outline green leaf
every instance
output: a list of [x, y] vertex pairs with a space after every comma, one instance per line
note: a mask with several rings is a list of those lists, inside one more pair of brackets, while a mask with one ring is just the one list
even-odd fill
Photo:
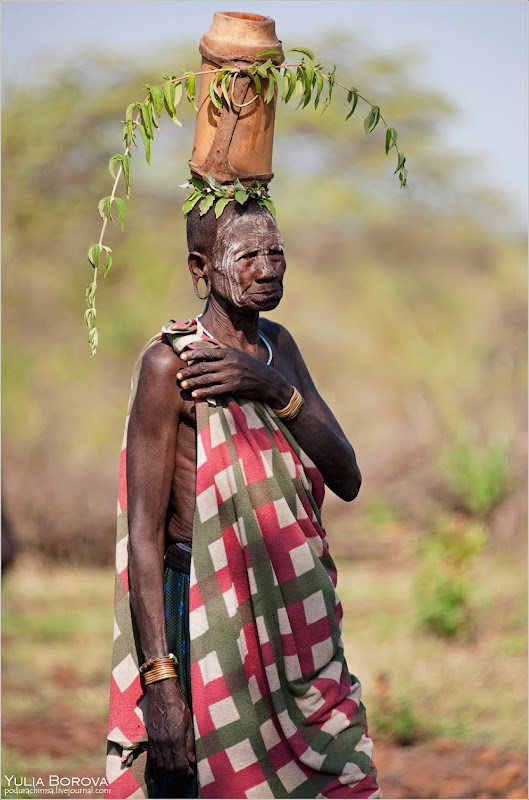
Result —
[[266, 61], [261, 65], [257, 68], [257, 73], [263, 78], [267, 78], [269, 68], [272, 66], [273, 62], [269, 59]]
[[386, 130], [385, 146], [385, 150], [387, 156], [389, 151], [392, 147], [396, 146], [398, 135], [396, 129], [391, 127]]
[[180, 103], [182, 96], [183, 92], [182, 81], [177, 82], [179, 83], [174, 84], [174, 102], [175, 108]]
[[251, 76], [256, 88], [256, 91], [258, 95], [261, 93], [261, 80], [258, 74], [256, 73]]
[[348, 114], [345, 119], [347, 120], [353, 115], [357, 105], [358, 101], [358, 93], [356, 89], [351, 89], [348, 94], [348, 102], [352, 102], [352, 106]]
[[246, 191], [245, 191], [240, 190], [235, 192], [235, 200], [238, 204], [243, 205], [247, 202], [249, 196]]
[[320, 72], [316, 72], [315, 74], [317, 89], [316, 97], [315, 98], [314, 104], [315, 110], [318, 106], [319, 102], [321, 93], [323, 89], [324, 83], [324, 79]]
[[280, 50], [276, 49], [271, 49], [273, 50], [266, 50], [262, 51], [255, 56], [255, 59], [264, 58], [271, 56], [279, 55], [281, 56], [283, 55]]
[[213, 78], [209, 84], [208, 91], [210, 99], [212, 103], [217, 110], [221, 110], [222, 107], [221, 102], [215, 92], [215, 82]]
[[274, 96], [276, 86], [275, 81], [275, 77], [272, 72], [270, 72], [268, 81], [268, 85], [265, 94], [264, 99], [265, 105], [268, 105], [272, 100]]
[[114, 171], [114, 165], [119, 163], [120, 165], [122, 160], [122, 155], [120, 154], [115, 154], [110, 158], [109, 163], [109, 171], [111, 175], [115, 180], [116, 176], [116, 175]]
[[147, 135], [144, 125], [138, 122], [138, 127], [140, 131], [143, 141], [145, 149], [146, 162], [150, 164], [150, 151], [151, 141]]
[[276, 216], [276, 210], [275, 206], [272, 201], [268, 198], [262, 198], [258, 200], [258, 204], [265, 206], [272, 214], [275, 220]]
[[[149, 113], [152, 125], [155, 127], [159, 130], [159, 124], [158, 126], [157, 118], [155, 113], [154, 104], [150, 101], [149, 100], [148, 107], [148, 113]], [[154, 135], [153, 138], [154, 140]]]
[[380, 118], [380, 111], [379, 107], [375, 105], [371, 109], [364, 121], [364, 130], [366, 135], [370, 133], [376, 126]]
[[191, 104], [195, 111], [197, 111], [197, 107], [195, 103], [196, 85], [196, 77], [194, 72], [189, 71], [185, 74], [187, 75], [186, 86], [186, 95], [189, 102]]
[[180, 127], [183, 127], [176, 115], [176, 108], [182, 96], [182, 85], [180, 81], [177, 85], [171, 82], [165, 84], [164, 91], [164, 101], [166, 109], [174, 122]]
[[130, 104], [129, 105], [126, 110], [126, 121], [132, 120], [133, 113], [136, 108], [138, 105], [137, 101]]
[[398, 156], [398, 161], [396, 171], [395, 169], [394, 174], [396, 174], [399, 170], [403, 168], [406, 161], [406, 159], [403, 153], [401, 151]]
[[106, 267], [104, 272], [104, 276], [106, 276], [110, 269], [112, 265], [112, 257], [111, 252], [109, 248], [105, 248], [106, 252]]
[[336, 80], [335, 76], [336, 70], [336, 65], [333, 65], [333, 68], [327, 77], [328, 83], [328, 94], [326, 99], [321, 113], [323, 114], [329, 106], [332, 100], [335, 82]]
[[304, 91], [303, 98], [300, 104], [304, 108], [307, 106], [311, 99], [312, 93], [314, 74], [314, 68], [310, 65], [305, 65], [304, 72]]
[[99, 213], [102, 219], [104, 220], [106, 215], [106, 200], [109, 198], [102, 198], [99, 202], [98, 207]]
[[203, 175], [203, 181], [209, 185], [213, 190], [217, 190], [221, 189], [222, 185], [211, 176], [207, 175]]
[[86, 301], [89, 306], [92, 306], [94, 299], [97, 286], [96, 284], [92, 282], [86, 288], [85, 295]]
[[230, 108], [231, 106], [230, 98], [228, 93], [228, 89], [230, 82], [231, 78], [231, 74], [229, 72], [224, 75], [222, 79], [221, 86], [222, 94], [226, 103], [227, 107]]
[[393, 128], [389, 128], [386, 130], [385, 145], [385, 151], [388, 156], [389, 151], [392, 147], [396, 145], [397, 139], [397, 131]]
[[88, 250], [88, 259], [90, 263], [94, 269], [98, 270], [99, 262], [99, 257], [101, 248], [99, 244], [92, 244]]
[[213, 84], [213, 90], [218, 99], [222, 102], [222, 93], [219, 85], [216, 79], [214, 79]]
[[365, 116], [364, 123], [364, 130], [366, 135], [368, 134], [371, 129], [372, 126], [375, 118], [375, 113], [374, 108], [371, 108], [371, 109], [366, 117]]
[[96, 309], [92, 307], [88, 307], [84, 313], [84, 317], [85, 323], [88, 328], [92, 328], [93, 324], [96, 320], [97, 314]]
[[202, 194], [197, 190], [190, 195], [185, 201], [182, 208], [182, 212], [185, 218], [189, 214], [192, 209], [201, 198]]
[[163, 112], [164, 103], [163, 100], [163, 92], [161, 87], [157, 85], [149, 86], [149, 89], [154, 107], [155, 110], [158, 117], [160, 117]]
[[118, 208], [119, 213], [119, 217], [120, 225], [123, 232], [124, 229], [125, 206], [124, 202], [120, 197], [115, 197], [114, 200]]
[[218, 199], [215, 205], [215, 215], [216, 219], [218, 219], [229, 202], [231, 202], [233, 198], [223, 197]]
[[124, 155], [122, 157], [122, 163], [126, 186], [127, 199], [130, 195], [130, 175], [129, 160], [128, 156]]
[[208, 210], [212, 207], [215, 201], [215, 196], [212, 192], [202, 199], [199, 205], [200, 213], [200, 217], [206, 214]]
[[109, 195], [105, 200], [105, 206], [106, 216], [112, 221], [114, 221], [112, 216], [111, 209], [111, 199]]
[[[283, 94], [283, 99], [285, 103], [288, 103], [291, 98], [293, 93], [296, 86], [296, 78], [295, 73], [291, 70], [285, 69], [284, 79]], [[288, 88], [285, 93], [285, 88], [287, 85], [288, 82]]]
[[175, 94], [175, 84], [170, 81], [167, 81], [164, 87], [164, 101], [166, 109], [169, 115], [172, 116], [175, 114], [175, 104], [174, 100]]
[[273, 73], [278, 89], [278, 94], [283, 91], [283, 78], [279, 70], [275, 67], [271, 67], [270, 71]]
[[134, 135], [133, 122], [132, 120], [128, 120], [125, 127], [126, 127], [129, 140], [131, 142], [136, 146], [137, 146]]
[[98, 341], [98, 333], [96, 328], [94, 328], [89, 331], [88, 338], [91, 354], [91, 355], [95, 355], [97, 349]]
[[291, 52], [298, 52], [308, 56], [309, 59], [314, 60], [314, 55], [313, 51], [309, 50], [308, 48], [296, 47], [297, 48], [292, 48], [288, 51]]
[[287, 102], [286, 99], [291, 85], [290, 78], [291, 71], [287, 68], [285, 68], [283, 74], [282, 97], [283, 102]]
[[152, 121], [148, 103], [141, 105], [141, 117], [142, 117], [146, 135], [151, 139], [153, 139], [153, 134]]
[[304, 85], [302, 81], [303, 80], [297, 79], [296, 81], [294, 95], [297, 98], [301, 96], [304, 90]]

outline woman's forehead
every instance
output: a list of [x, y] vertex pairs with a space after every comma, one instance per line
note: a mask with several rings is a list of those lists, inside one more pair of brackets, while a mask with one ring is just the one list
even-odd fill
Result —
[[268, 214], [251, 214], [232, 217], [223, 229], [223, 238], [228, 246], [237, 246], [239, 243], [251, 241], [258, 244], [267, 242], [271, 240], [276, 241], [282, 241], [281, 235], [274, 219]]

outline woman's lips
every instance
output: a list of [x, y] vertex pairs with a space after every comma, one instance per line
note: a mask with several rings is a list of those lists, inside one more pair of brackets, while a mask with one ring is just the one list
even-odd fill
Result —
[[247, 296], [253, 299], [271, 299], [282, 295], [283, 290], [281, 286], [277, 284], [275, 284], [266, 289], [264, 288], [259, 291], [255, 291], [249, 292]]

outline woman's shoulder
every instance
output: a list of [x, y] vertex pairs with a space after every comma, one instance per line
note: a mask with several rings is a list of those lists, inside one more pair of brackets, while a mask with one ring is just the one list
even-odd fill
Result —
[[282, 351], [297, 348], [294, 338], [285, 326], [277, 322], [261, 317], [259, 320], [259, 331], [269, 340], [271, 345]]

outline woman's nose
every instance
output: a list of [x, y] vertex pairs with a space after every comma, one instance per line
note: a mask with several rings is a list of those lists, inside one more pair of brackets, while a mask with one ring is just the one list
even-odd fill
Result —
[[259, 253], [254, 262], [256, 279], [258, 280], [265, 281], [275, 280], [277, 278], [277, 274], [275, 266], [269, 255], [265, 253]]

